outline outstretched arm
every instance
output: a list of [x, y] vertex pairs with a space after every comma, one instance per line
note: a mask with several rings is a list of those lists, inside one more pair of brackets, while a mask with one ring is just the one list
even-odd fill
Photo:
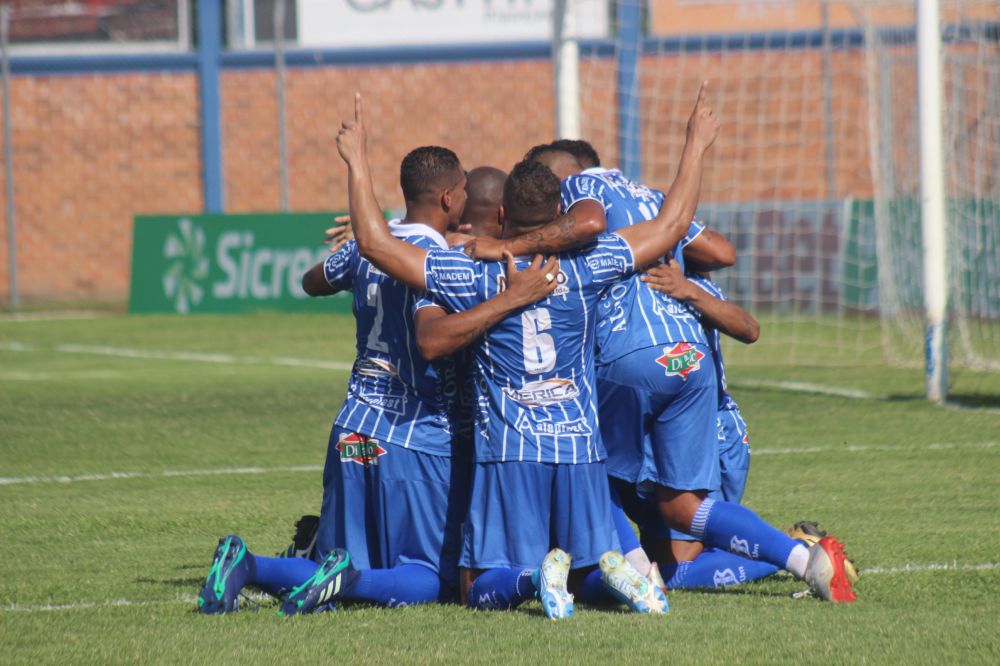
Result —
[[626, 240], [632, 250], [635, 266], [640, 267], [651, 263], [671, 250], [687, 233], [698, 202], [702, 176], [704, 155], [718, 135], [719, 123], [711, 109], [705, 105], [707, 82], [703, 82], [693, 111], [687, 125], [687, 136], [678, 172], [655, 219], [619, 229], [616, 233]]
[[464, 251], [471, 257], [476, 259], [501, 260], [504, 250], [516, 255], [544, 254], [557, 253], [575, 248], [588, 242], [595, 236], [605, 231], [607, 225], [604, 207], [596, 201], [587, 199], [574, 204], [568, 211], [543, 227], [525, 234], [504, 240], [482, 237], [466, 241]]
[[445, 357], [470, 344], [512, 312], [548, 297], [558, 285], [554, 277], [559, 273], [559, 264], [553, 256], [543, 266], [541, 255], [536, 256], [530, 267], [521, 272], [517, 270], [512, 256], [507, 252], [507, 287], [504, 291], [464, 312], [449, 314], [440, 307], [424, 307], [418, 310], [414, 316], [418, 350], [426, 360], [432, 361]]
[[677, 263], [673, 261], [658, 265], [640, 278], [652, 288], [690, 305], [697, 310], [708, 324], [727, 335], [747, 344], [752, 344], [759, 338], [760, 326], [756, 319], [740, 306], [718, 298], [685, 277]]
[[725, 236], [706, 227], [697, 237], [686, 246], [683, 251], [685, 264], [692, 271], [699, 273], [704, 273], [725, 268], [734, 265], [736, 261], [736, 253], [734, 248]]
[[372, 180], [366, 152], [366, 132], [363, 120], [361, 96], [355, 93], [355, 118], [353, 123], [343, 122], [337, 137], [338, 151], [349, 167], [349, 180], [350, 220], [360, 254], [381, 270], [395, 279], [421, 291], [425, 289], [424, 263], [428, 251], [393, 237], [389, 232], [374, 194]]

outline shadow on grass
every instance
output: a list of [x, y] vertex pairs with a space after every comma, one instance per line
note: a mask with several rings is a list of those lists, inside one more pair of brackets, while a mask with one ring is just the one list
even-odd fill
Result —
[[948, 403], [961, 407], [974, 408], [1000, 408], [1000, 394], [966, 393], [949, 393], [948, 398]]
[[139, 584], [162, 585], [166, 585], [178, 587], [195, 588], [199, 588], [204, 582], [204, 577], [192, 578], [161, 578], [141, 577], [134, 580]]

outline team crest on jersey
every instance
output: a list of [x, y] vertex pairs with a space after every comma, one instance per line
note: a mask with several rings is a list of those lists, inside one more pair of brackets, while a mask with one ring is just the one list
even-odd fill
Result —
[[664, 367], [667, 376], [680, 376], [685, 382], [690, 373], [700, 369], [700, 363], [706, 355], [689, 343], [682, 342], [669, 349], [665, 348], [662, 356], [656, 359], [656, 362]]
[[341, 462], [351, 462], [365, 466], [378, 465], [378, 458], [386, 454], [386, 449], [380, 446], [378, 441], [357, 433], [341, 435], [336, 448], [340, 455]]

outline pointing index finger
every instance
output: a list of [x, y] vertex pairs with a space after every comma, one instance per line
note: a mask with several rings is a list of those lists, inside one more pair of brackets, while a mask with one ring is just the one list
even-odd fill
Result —
[[363, 116], [361, 94], [356, 91], [354, 101], [354, 111], [355, 121], [363, 123]]
[[696, 103], [696, 107], [700, 107], [703, 103], [706, 95], [706, 91], [708, 86], [708, 80], [702, 80], [699, 91]]

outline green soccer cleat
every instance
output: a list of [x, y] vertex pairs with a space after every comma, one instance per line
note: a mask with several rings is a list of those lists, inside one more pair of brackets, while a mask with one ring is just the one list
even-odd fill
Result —
[[554, 548], [545, 556], [539, 569], [537, 587], [542, 605], [548, 619], [557, 620], [572, 617], [574, 609], [573, 596], [567, 591], [567, 582], [572, 560], [569, 554], [558, 548]]
[[669, 604], [662, 588], [640, 573], [617, 551], [608, 551], [601, 556], [599, 563], [602, 581], [607, 589], [618, 599], [624, 603], [632, 610], [639, 613], [664, 614], [669, 611]]
[[198, 611], [203, 614], [220, 614], [239, 610], [239, 597], [242, 589], [254, 575], [255, 565], [252, 554], [250, 554], [241, 538], [233, 534], [219, 540], [210, 571], [198, 597]]
[[284, 598], [278, 615], [284, 616], [334, 610], [334, 601], [355, 585], [361, 573], [353, 566], [349, 553], [342, 549], [334, 549], [321, 563], [313, 575], [302, 584], [293, 588]]

